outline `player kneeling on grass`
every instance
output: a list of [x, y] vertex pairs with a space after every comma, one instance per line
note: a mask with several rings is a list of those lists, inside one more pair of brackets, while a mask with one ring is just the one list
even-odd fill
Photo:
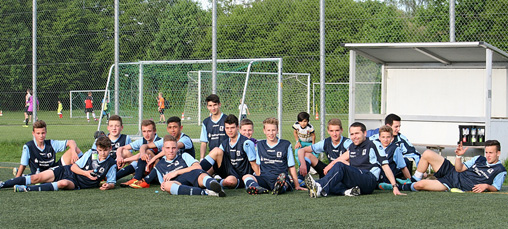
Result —
[[142, 184], [149, 184], [157, 178], [161, 186], [161, 190], [169, 193], [173, 195], [206, 195], [224, 197], [226, 196], [220, 184], [203, 170], [201, 168], [198, 161], [187, 153], [180, 154], [178, 153], [177, 140], [171, 135], [167, 135], [163, 138], [164, 142], [162, 149], [164, 155], [149, 174], [142, 180]]
[[[260, 168], [260, 173], [255, 176], [250, 174], [246, 175], [242, 178], [245, 184], [248, 193], [253, 195], [267, 193], [272, 189], [272, 194], [279, 194], [293, 190], [293, 184], [289, 181], [288, 172], [296, 180], [297, 176], [291, 143], [289, 141], [277, 138], [278, 130], [278, 120], [274, 118], [268, 118], [263, 121], [263, 131], [267, 139], [265, 140], [261, 140], [257, 143], [256, 162]], [[299, 190], [307, 190], [299, 186], [298, 182], [294, 182], [294, 189]]]
[[[402, 190], [421, 191], [419, 190], [436, 191], [458, 190], [458, 192], [467, 191], [471, 191], [476, 193], [480, 193], [486, 191], [494, 192], [500, 190], [507, 174], [506, 170], [499, 159], [501, 153], [500, 148], [500, 143], [496, 140], [489, 140], [485, 142], [485, 156], [475, 156], [470, 160], [462, 163], [462, 157], [468, 148], [463, 149], [462, 142], [460, 143], [455, 151], [456, 157], [454, 166], [449, 161], [438, 154], [430, 150], [426, 150], [423, 154], [421, 159], [418, 165], [417, 170], [411, 179], [414, 183], [407, 183], [401, 185]], [[438, 180], [421, 180], [424, 173], [430, 164], [436, 172], [434, 175]]]
[[342, 136], [343, 129], [342, 124], [340, 119], [329, 119], [327, 130], [330, 137], [317, 143], [310, 146], [307, 146], [298, 150], [299, 161], [301, 161], [301, 165], [299, 171], [299, 182], [303, 181], [303, 179], [307, 174], [311, 166], [315, 169], [319, 176], [321, 178], [325, 176], [324, 170], [327, 164], [319, 160], [314, 153], [319, 154], [325, 152], [330, 163], [340, 157], [343, 153], [347, 151], [347, 148], [351, 145], [352, 141], [348, 138]]
[[309, 173], [305, 178], [305, 182], [309, 190], [309, 194], [311, 198], [320, 197], [330, 195], [335, 195], [356, 196], [362, 194], [371, 194], [376, 187], [382, 169], [393, 187], [393, 195], [403, 195], [397, 188], [395, 179], [388, 165], [384, 150], [380, 143], [372, 142], [366, 138], [366, 128], [364, 124], [355, 121], [350, 127], [350, 136], [353, 143], [349, 146], [348, 151], [343, 154], [336, 160], [329, 164], [325, 169], [326, 176], [316, 182]]
[[234, 115], [228, 115], [225, 120], [225, 130], [226, 134], [229, 138], [223, 141], [220, 146], [213, 149], [209, 153], [200, 163], [203, 170], [207, 171], [211, 174], [215, 173], [216, 174], [223, 178], [220, 182], [223, 187], [234, 188], [243, 187], [244, 185], [240, 178], [247, 174], [259, 173], [258, 166], [256, 163], [256, 155], [254, 143], [245, 136], [238, 134], [238, 118]]
[[[102, 190], [111, 189], [115, 187], [116, 177], [116, 161], [110, 156], [111, 146], [111, 142], [108, 138], [103, 136], [96, 141], [97, 150], [88, 150], [74, 165], [59, 166], [35, 175], [14, 178], [3, 183], [0, 182], [0, 187], [14, 187], [14, 192], [41, 191], [56, 191], [60, 189], [65, 189], [72, 190], [98, 187]], [[100, 182], [105, 179], [108, 181], [100, 186]], [[39, 185], [27, 186], [35, 183], [43, 183]]]
[[[23, 148], [20, 165], [18, 169], [14, 169], [15, 176], [20, 177], [23, 173], [26, 167], [29, 166], [32, 174], [36, 174], [38, 172], [42, 172], [52, 167], [64, 165], [69, 165], [77, 161], [82, 154], [80, 149], [77, 146], [74, 140], [46, 140], [47, 128], [46, 123], [41, 120], [34, 122], [32, 136], [33, 134], [33, 140], [26, 143]], [[65, 150], [67, 146], [69, 148], [62, 156], [58, 163], [56, 160], [56, 154]]]
[[[378, 139], [374, 140], [380, 142], [384, 149], [389, 162], [389, 166], [394, 176], [397, 177], [402, 176], [407, 179], [411, 177], [410, 173], [406, 165], [403, 155], [403, 150], [405, 150], [405, 147], [401, 147], [400, 141], [394, 141], [394, 137], [393, 129], [387, 125], [383, 125], [379, 130], [379, 135]], [[393, 188], [384, 172], [381, 172], [379, 182], [379, 188], [385, 190], [392, 190]]]

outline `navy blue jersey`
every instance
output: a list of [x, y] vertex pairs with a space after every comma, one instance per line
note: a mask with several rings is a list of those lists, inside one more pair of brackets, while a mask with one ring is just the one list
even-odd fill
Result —
[[[90, 188], [99, 187], [101, 181], [105, 179], [109, 171], [112, 166], [116, 166], [116, 160], [110, 156], [109, 156], [103, 161], [102, 162], [98, 161], [98, 165], [94, 166], [92, 162], [92, 157], [90, 156], [83, 167], [81, 168], [84, 170], [94, 170], [97, 175], [97, 179], [95, 180], [91, 180], [87, 177], [82, 175], [75, 174], [75, 179], [77, 182], [79, 187], [82, 188]], [[93, 151], [92, 154], [94, 153]]]
[[[149, 149], [153, 151], [156, 156], [159, 152], [158, 148], [156, 147], [157, 148]], [[156, 135], [153, 141], [153, 142], [157, 141], [161, 139], [160, 137]], [[141, 138], [143, 139], [143, 144], [148, 144], [148, 142], [145, 138]]]
[[278, 144], [272, 148], [269, 147], [266, 140], [262, 140], [258, 142], [257, 146], [257, 150], [259, 161], [261, 175], [266, 176], [275, 175], [275, 176], [281, 173], [288, 173], [288, 149], [291, 145], [290, 141], [280, 139]]
[[43, 151], [39, 150], [36, 145], [34, 141], [30, 141], [25, 144], [28, 147], [30, 156], [29, 161], [29, 166], [33, 175], [36, 172], [38, 167], [41, 172], [57, 165], [56, 160], [56, 153], [51, 144], [51, 140], [44, 140], [45, 147]]
[[416, 149], [409, 141], [405, 136], [400, 133], [394, 138], [393, 142], [400, 142], [400, 144], [403, 144], [406, 149], [403, 153], [405, 155], [410, 154], [414, 154], [419, 156], [417, 157], [421, 157], [420, 153], [416, 150]]
[[369, 171], [375, 175], [378, 180], [381, 170], [381, 164], [388, 164], [386, 157], [385, 152], [382, 146], [379, 142], [373, 142], [367, 139], [359, 145], [351, 144], [349, 148], [350, 165], [359, 169]]
[[228, 154], [231, 161], [231, 163], [239, 176], [243, 176], [247, 174], [253, 174], [253, 170], [250, 163], [248, 156], [244, 149], [244, 142], [250, 139], [240, 134], [235, 146], [231, 147], [229, 143], [230, 139], [224, 140], [221, 145], [225, 155]]
[[332, 143], [331, 137], [327, 137], [329, 138], [326, 138], [323, 147], [324, 151], [327, 155], [329, 162], [331, 162], [333, 161], [342, 155], [343, 153], [347, 151], [347, 150], [344, 145], [344, 142], [349, 138], [342, 137], [341, 141], [337, 147], [334, 147]]
[[495, 164], [493, 165], [489, 165], [485, 157], [480, 155], [472, 166], [468, 167], [468, 169], [464, 171], [459, 173], [459, 179], [461, 186], [463, 190], [471, 190], [477, 184], [487, 184], [491, 185], [494, 183], [494, 179], [499, 173], [506, 172], [505, 167], [500, 163]]
[[185, 168], [189, 167], [183, 157], [179, 154], [177, 154], [177, 156], [171, 161], [166, 160], [165, 157], [158, 162], [155, 167], [159, 173], [163, 176], [171, 172], [179, 170]]
[[203, 122], [203, 124], [206, 130], [209, 150], [211, 150], [220, 145], [224, 140], [228, 138], [225, 132], [225, 120], [227, 116], [223, 114], [217, 123], [214, 123], [211, 119], [211, 117], [206, 118]]
[[121, 134], [118, 139], [114, 142], [112, 140], [112, 148], [110, 152], [110, 154], [116, 161], [116, 152], [119, 147], [124, 146], [126, 145], [127, 135], [123, 134]]
[[[178, 150], [178, 154], [188, 153], [190, 155], [195, 158], [195, 149], [193, 143], [192, 146], [190, 149], [185, 149], [185, 147], [181, 148]], [[180, 138], [184, 137], [188, 137], [189, 139], [191, 138], [187, 135], [183, 133], [182, 134], [180, 137]]]

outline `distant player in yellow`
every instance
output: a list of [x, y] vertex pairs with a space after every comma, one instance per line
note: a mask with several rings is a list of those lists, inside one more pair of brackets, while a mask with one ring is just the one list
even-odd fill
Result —
[[162, 92], [159, 92], [158, 97], [158, 111], [160, 115], [159, 122], [160, 123], [164, 123], [166, 120], [164, 115], [165, 105], [165, 100], [162, 95]]
[[59, 118], [63, 118], [62, 112], [63, 108], [61, 101], [59, 99], [58, 104], [57, 113], [59, 116]]

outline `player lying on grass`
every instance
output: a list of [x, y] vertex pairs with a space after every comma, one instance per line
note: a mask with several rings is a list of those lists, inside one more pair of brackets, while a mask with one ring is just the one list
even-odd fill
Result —
[[[32, 132], [33, 140], [24, 144], [19, 168], [16, 171], [15, 177], [20, 177], [23, 173], [26, 167], [29, 166], [32, 174], [36, 174], [37, 172], [42, 172], [52, 167], [63, 165], [69, 165], [77, 161], [82, 154], [80, 149], [77, 146], [74, 140], [46, 140], [47, 128], [46, 123], [41, 120], [34, 122]], [[57, 163], [56, 159], [56, 154], [65, 150], [68, 146], [68, 149]]]
[[[494, 192], [500, 190], [507, 174], [506, 170], [499, 159], [501, 153], [500, 148], [500, 143], [496, 140], [489, 140], [485, 142], [485, 156], [475, 156], [470, 160], [462, 163], [462, 157], [468, 148], [464, 149], [461, 141], [455, 151], [456, 157], [454, 166], [449, 161], [438, 154], [430, 150], [426, 150], [423, 154], [417, 169], [411, 180], [417, 182], [408, 184], [408, 183], [401, 185], [402, 190], [421, 191], [419, 190], [436, 191], [446, 191], [455, 188], [465, 191], [471, 191], [477, 193], [487, 191]], [[430, 164], [435, 172], [434, 176], [438, 179], [434, 180], [421, 180], [424, 173]]]
[[[132, 152], [124, 150], [121, 152], [117, 152], [117, 149], [122, 146], [124, 146], [131, 143], [131, 140], [129, 136], [121, 133], [123, 129], [123, 125], [122, 118], [117, 115], [112, 115], [108, 121], [107, 128], [108, 132], [107, 137], [111, 140], [112, 146], [111, 144], [112, 148], [110, 153], [115, 160], [119, 159], [121, 162], [125, 158], [132, 157]], [[94, 142], [92, 149], [96, 150], [96, 146]]]
[[309, 194], [311, 198], [334, 195], [356, 196], [362, 194], [371, 194], [376, 187], [382, 169], [393, 187], [393, 195], [402, 195], [396, 186], [396, 182], [388, 164], [384, 150], [380, 143], [372, 142], [366, 138], [366, 128], [364, 124], [355, 121], [350, 127], [350, 136], [353, 143], [349, 146], [348, 151], [343, 154], [336, 160], [329, 164], [325, 169], [325, 176], [316, 182], [309, 173], [305, 178], [305, 182], [309, 190]]
[[295, 163], [291, 144], [289, 141], [277, 138], [278, 130], [278, 120], [274, 118], [268, 118], [263, 121], [263, 131], [267, 139], [258, 141], [256, 152], [256, 162], [259, 166], [260, 172], [255, 175], [246, 175], [242, 177], [248, 193], [253, 195], [267, 193], [272, 189], [272, 194], [280, 194], [294, 189], [299, 190], [307, 190], [301, 187], [298, 182], [292, 183], [289, 181], [288, 172], [296, 180], [297, 175], [295, 167]]
[[327, 130], [330, 136], [324, 140], [310, 146], [307, 146], [298, 150], [298, 156], [301, 163], [299, 170], [299, 179], [303, 179], [307, 174], [311, 165], [314, 168], [321, 178], [325, 176], [324, 170], [327, 164], [321, 161], [316, 157], [314, 153], [318, 154], [325, 153], [330, 163], [340, 157], [347, 149], [352, 142], [350, 139], [342, 136], [343, 130], [342, 124], [340, 119], [331, 119], [328, 121]]
[[[4, 183], [0, 182], [0, 187], [14, 187], [14, 192], [39, 191], [57, 191], [61, 189], [73, 190], [80, 189], [100, 187], [101, 190], [111, 189], [115, 187], [116, 177], [116, 161], [110, 156], [111, 142], [107, 137], [102, 136], [96, 140], [97, 150], [88, 150], [75, 164], [55, 167], [38, 174], [14, 178]], [[100, 182], [105, 179], [108, 181], [100, 186]], [[27, 185], [41, 183], [40, 185], [27, 186]]]
[[[400, 147], [404, 148], [403, 151], [403, 156], [410, 173], [412, 174], [413, 160], [417, 166], [421, 156], [419, 152], [416, 149], [410, 142], [407, 137], [400, 133], [401, 119], [398, 115], [394, 114], [390, 114], [385, 117], [385, 125], [389, 126], [393, 129], [394, 141], [399, 143]], [[367, 131], [367, 136], [370, 140], [374, 141], [374, 140], [379, 138], [379, 128], [377, 129]]]
[[[149, 187], [149, 183], [144, 183], [140, 180], [143, 178], [144, 171], [149, 173], [153, 165], [155, 165], [160, 158], [165, 155], [161, 153], [163, 146], [163, 138], [158, 140], [141, 146], [139, 152], [140, 157], [140, 161], [138, 161], [138, 167], [135, 176], [130, 181], [120, 184], [124, 187], [129, 186], [135, 188], [142, 188]], [[177, 140], [178, 153], [180, 154], [186, 153], [190, 155], [194, 158], [195, 150], [192, 141], [189, 136], [181, 132], [183, 128], [181, 121], [179, 117], [174, 116], [167, 119], [167, 132]]]
[[155, 166], [149, 175], [148, 175], [140, 181], [145, 184], [149, 184], [153, 182], [157, 179], [161, 186], [161, 190], [169, 193], [173, 195], [204, 195], [225, 197], [226, 195], [221, 186], [216, 180], [211, 177], [202, 169], [197, 160], [187, 153], [180, 154], [178, 153], [177, 140], [171, 135], [167, 135], [163, 138], [164, 144], [163, 142], [162, 152], [164, 155]]
[[254, 143], [254, 145], [255, 147], [257, 143], [257, 139], [253, 138], [253, 131], [254, 133], [253, 125], [254, 125], [252, 121], [251, 120], [246, 118], [247, 119], [242, 119], [240, 122], [240, 134], [248, 138]]
[[206, 155], [207, 144], [210, 151], [221, 144], [227, 137], [224, 130], [224, 122], [226, 115], [221, 112], [221, 105], [219, 97], [214, 94], [210, 94], [205, 100], [208, 109], [211, 115], [203, 120], [201, 133], [200, 138], [201, 143], [200, 152], [200, 160], [203, 160]]
[[241, 179], [245, 174], [253, 174], [255, 170], [257, 175], [259, 172], [259, 168], [256, 162], [256, 155], [254, 143], [245, 136], [238, 134], [238, 118], [234, 115], [228, 115], [225, 120], [225, 132], [229, 138], [223, 141], [220, 146], [213, 149], [200, 163], [201, 167], [210, 174], [215, 174], [223, 178], [220, 182], [222, 186], [232, 188], [245, 187]]
[[[385, 125], [379, 128], [379, 137], [376, 141], [380, 142], [384, 149], [389, 162], [389, 166], [391, 170], [395, 177], [403, 177], [408, 180], [411, 176], [407, 167], [402, 153], [405, 147], [400, 147], [402, 143], [393, 141], [393, 130], [389, 125]], [[385, 190], [392, 190], [393, 188], [383, 171], [382, 171], [380, 175], [379, 184], [378, 188]]]
[[[156, 127], [155, 123], [151, 120], [143, 120], [141, 123], [141, 130], [143, 138], [137, 140], [125, 146], [122, 146], [117, 149], [117, 153], [126, 155], [131, 152], [122, 153], [124, 151], [131, 151], [129, 150], [139, 151], [142, 145], [152, 143], [161, 139], [156, 133]], [[144, 174], [146, 163], [146, 157], [143, 159], [140, 158], [140, 154], [139, 153], [135, 155], [124, 159], [117, 158], [117, 164], [118, 168], [122, 168], [118, 171], [116, 176], [118, 180], [130, 174], [135, 173], [138, 166], [143, 168], [137, 170], [140, 180]], [[153, 156], [159, 152], [157, 148], [155, 148], [146, 152]], [[130, 164], [124, 167], [124, 164], [128, 163]], [[125, 182], [121, 185], [126, 184]]]

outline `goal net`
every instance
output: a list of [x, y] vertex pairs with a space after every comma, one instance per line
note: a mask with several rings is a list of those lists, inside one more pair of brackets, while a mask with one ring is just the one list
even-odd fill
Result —
[[92, 94], [93, 102], [93, 109], [97, 117], [99, 117], [101, 110], [101, 104], [105, 94], [105, 90], [70, 90], [69, 93], [69, 110], [70, 118], [86, 118], [85, 107], [85, 100], [89, 92], [93, 93]]

